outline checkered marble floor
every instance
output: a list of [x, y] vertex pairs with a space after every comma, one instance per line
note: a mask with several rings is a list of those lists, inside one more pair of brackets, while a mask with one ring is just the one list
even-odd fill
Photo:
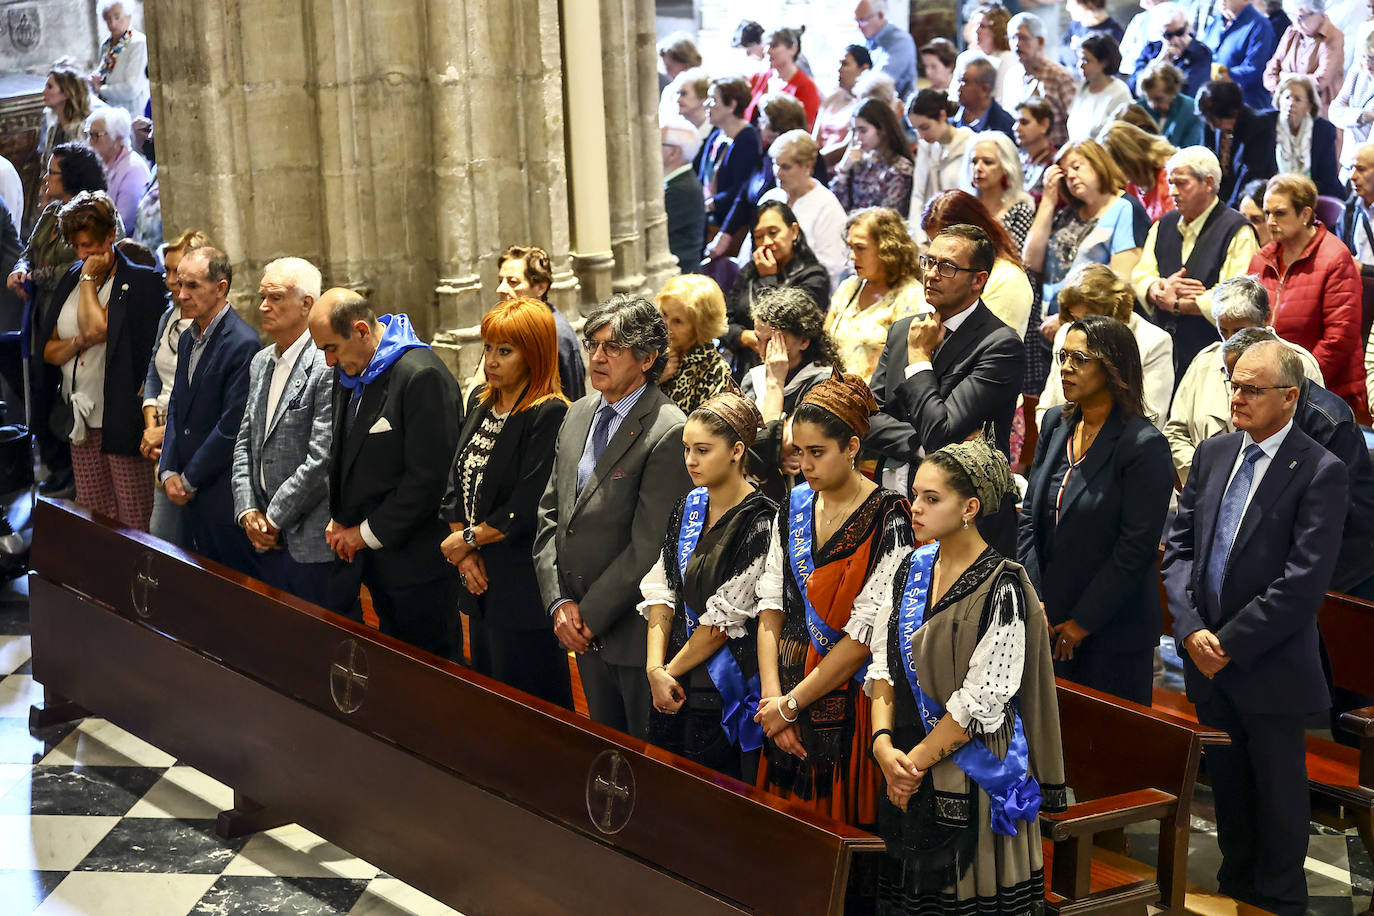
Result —
[[28, 706], [41, 699], [41, 687], [31, 677], [26, 593], [20, 581], [0, 588], [0, 916], [189, 916], [440, 916], [456, 912], [295, 824], [234, 841], [223, 841], [214, 834], [216, 812], [233, 806], [231, 789], [100, 718], [57, 726], [34, 738], [27, 730]]

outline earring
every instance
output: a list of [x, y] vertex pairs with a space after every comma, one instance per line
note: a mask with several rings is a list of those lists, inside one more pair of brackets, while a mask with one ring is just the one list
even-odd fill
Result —
[[967, 530], [969, 526], [969, 521], [966, 517], [963, 520], [962, 527]]

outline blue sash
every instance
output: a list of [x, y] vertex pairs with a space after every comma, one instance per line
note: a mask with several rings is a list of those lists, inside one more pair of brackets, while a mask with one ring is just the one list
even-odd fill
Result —
[[[1041, 806], [1041, 790], [1035, 779], [1029, 775], [1029, 754], [1022, 721], [1018, 711], [1015, 716], [1013, 735], [1005, 760], [1000, 760], [976, 737], [952, 754], [952, 759], [990, 798], [990, 818], [993, 832], [1007, 836], [1017, 835], [1017, 821], [1035, 822]], [[927, 731], [932, 730], [946, 711], [922, 690], [919, 684], [914, 656], [914, 636], [923, 622], [932, 569], [938, 552], [938, 543], [918, 548], [912, 556], [899, 614], [899, 635], [904, 670]]]
[[[789, 499], [789, 559], [791, 570], [803, 600], [807, 628], [812, 646], [822, 658], [844, 637], [844, 633], [831, 627], [815, 610], [807, 592], [807, 583], [815, 567], [812, 550], [813, 532], [814, 494], [809, 485], [804, 483], [792, 488]], [[854, 676], [854, 680], [860, 684], [865, 682], [868, 666], [866, 662]]]
[[[729, 739], [746, 752], [758, 750], [763, 744], [763, 729], [754, 720], [760, 697], [760, 681], [757, 674], [746, 681], [741, 668], [726, 644], [707, 661], [708, 674], [723, 700], [721, 724]], [[683, 606], [686, 619], [686, 631], [689, 638], [699, 623], [699, 615], [687, 605], [685, 598], [685, 580], [687, 567], [706, 522], [709, 497], [705, 486], [689, 491], [683, 513], [677, 551], [679, 569], [684, 582]]]

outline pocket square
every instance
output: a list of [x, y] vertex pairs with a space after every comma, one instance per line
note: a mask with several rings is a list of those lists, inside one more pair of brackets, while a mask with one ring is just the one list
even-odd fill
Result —
[[626, 476], [625, 472], [621, 469], [617, 468], [612, 474], [610, 479], [617, 480], [624, 479]]
[[388, 420], [383, 416], [378, 419], [369, 430], [369, 435], [387, 432], [393, 430]]

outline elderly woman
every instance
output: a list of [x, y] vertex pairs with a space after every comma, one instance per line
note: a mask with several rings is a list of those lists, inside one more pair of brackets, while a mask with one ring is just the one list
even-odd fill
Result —
[[[1167, 410], [1174, 387], [1173, 340], [1167, 332], [1146, 320], [1134, 311], [1135, 297], [1129, 285], [1104, 265], [1091, 263], [1077, 266], [1070, 272], [1060, 292], [1059, 303], [1062, 324], [1054, 340], [1052, 352], [1063, 350], [1069, 324], [1090, 315], [1104, 315], [1127, 325], [1136, 341], [1143, 371], [1143, 400], [1148, 413], [1156, 426], [1163, 429]], [[1037, 423], [1041, 422], [1048, 409], [1066, 403], [1059, 368], [1053, 365], [1036, 407]]]
[[1164, 138], [1177, 148], [1200, 145], [1202, 141], [1203, 125], [1192, 96], [1182, 94], [1183, 73], [1171, 63], [1156, 61], [1148, 66], [1140, 76], [1137, 85], [1138, 93], [1156, 120]]
[[[900, 211], [908, 215], [914, 224], [930, 199], [943, 190], [960, 186], [968, 148], [973, 143], [974, 133], [969, 127], [956, 126], [951, 119], [959, 107], [942, 92], [922, 89], [908, 107], [907, 119], [919, 137], [917, 148], [909, 209]], [[918, 243], [925, 244], [929, 240], [919, 230], [913, 233]]]
[[1169, 191], [1165, 164], [1175, 152], [1176, 148], [1161, 136], [1152, 134], [1124, 121], [1111, 121], [1097, 139], [1127, 179], [1126, 191], [1141, 202], [1152, 223], [1176, 207]]
[[1013, 69], [1006, 64], [1014, 59], [1007, 37], [1007, 24], [1012, 16], [1005, 5], [999, 2], [981, 3], [969, 18], [966, 28], [969, 47], [958, 55], [955, 66], [955, 72], [961, 72], [968, 62], [980, 56], [990, 61], [996, 69], [997, 75], [994, 85], [994, 99], [1003, 98], [1007, 75]]
[[1142, 246], [1149, 227], [1149, 219], [1139, 201], [1124, 192], [1126, 178], [1099, 143], [1091, 140], [1065, 146], [1060, 152], [1057, 163], [1045, 172], [1045, 189], [1024, 248], [1025, 267], [1041, 274], [1047, 325], [1041, 327], [1049, 338], [1057, 329], [1057, 294], [1068, 271], [1079, 263], [1106, 263], [1118, 276], [1129, 277], [1142, 252]]
[[844, 157], [838, 164], [829, 187], [848, 212], [879, 206], [903, 211], [911, 196], [913, 164], [911, 155], [899, 123], [891, 108], [876, 100], [870, 99], [857, 106], [852, 119], [852, 144]]
[[750, 316], [757, 300], [771, 290], [783, 287], [798, 288], [818, 304], [828, 302], [830, 291], [829, 275], [814, 254], [794, 212], [787, 204], [777, 200], [770, 200], [761, 205], [753, 231], [751, 260], [740, 272], [731, 290], [728, 305], [729, 329], [721, 339], [722, 345], [732, 354], [737, 376], [754, 365], [761, 354], [759, 339], [754, 332]]
[[1115, 42], [1109, 35], [1091, 34], [1083, 39], [1077, 50], [1077, 66], [1084, 79], [1068, 108], [1066, 129], [1070, 143], [1095, 138], [1116, 108], [1132, 99], [1131, 91], [1118, 74], [1120, 66], [1120, 53]]
[[1342, 130], [1341, 163], [1344, 175], [1348, 176], [1355, 163], [1356, 152], [1361, 145], [1370, 141], [1374, 124], [1374, 23], [1365, 32], [1354, 63], [1347, 73], [1340, 91], [1329, 107], [1329, 116], [1333, 124]]
[[1293, 24], [1279, 38], [1275, 52], [1265, 68], [1263, 75], [1263, 87], [1271, 92], [1278, 93], [1282, 79], [1290, 75], [1307, 75], [1312, 77], [1316, 85], [1320, 101], [1318, 112], [1324, 117], [1331, 102], [1340, 90], [1345, 73], [1344, 36], [1340, 29], [1326, 16], [1326, 0], [1285, 0], [1283, 5]]
[[53, 423], [68, 435], [78, 503], [130, 527], [147, 530], [152, 504], [153, 463], [139, 453], [143, 427], [140, 395], [165, 298], [163, 283], [155, 270], [135, 265], [115, 249], [116, 225], [114, 204], [104, 193], [77, 194], [58, 214], [63, 235], [79, 258], [59, 281], [51, 298], [54, 305], [37, 325], [37, 338], [43, 341], [43, 360], [61, 371], [61, 403], [53, 413]]
[[147, 72], [148, 59], [146, 38], [143, 33], [131, 28], [130, 0], [103, 0], [99, 5], [99, 12], [110, 34], [101, 44], [98, 55], [100, 66], [90, 77], [91, 86], [108, 105], [125, 110], [131, 118], [144, 115], [150, 100], [150, 87]]
[[1043, 601], [1051, 632], [1056, 674], [1077, 683], [1146, 705], [1151, 701], [1154, 650], [1160, 637], [1162, 616], [1156, 562], [1174, 477], [1167, 441], [1154, 425], [1142, 397], [1144, 382], [1137, 340], [1126, 325], [1112, 318], [1090, 314], [1071, 323], [1056, 354], [1067, 404], [1051, 408], [1044, 417], [1020, 517], [1017, 553]]
[[41, 159], [45, 159], [58, 146], [64, 143], [81, 140], [86, 118], [92, 111], [92, 98], [86, 77], [67, 64], [57, 63], [49, 70], [42, 94], [44, 108], [43, 123], [40, 130], [38, 152]]
[[1305, 175], [1312, 179], [1320, 194], [1341, 199], [1347, 196], [1338, 175], [1336, 126], [1318, 114], [1316, 85], [1310, 76], [1290, 74], [1281, 79], [1274, 96], [1275, 109], [1264, 116], [1272, 119], [1277, 142], [1276, 157], [1279, 172]]
[[842, 370], [870, 380], [881, 355], [891, 325], [898, 319], [915, 312], [921, 301], [916, 247], [900, 215], [893, 209], [872, 208], [853, 213], [846, 228], [854, 275], [843, 282], [831, 298], [824, 327], [837, 345]]
[[771, 157], [771, 146], [781, 134], [794, 130], [806, 131], [807, 123], [803, 107], [797, 99], [783, 93], [771, 93], [764, 98], [757, 115], [757, 123], [764, 152], [753, 174], [748, 179], [744, 191], [724, 221], [733, 233], [741, 226], [747, 227], [753, 224], [757, 206], [765, 194], [776, 186], [774, 166]]
[[150, 169], [143, 157], [131, 149], [131, 118], [122, 108], [100, 108], [88, 116], [85, 126], [85, 138], [102, 160], [108, 180], [109, 195], [114, 202], [124, 226], [133, 226], [136, 222], [138, 206], [150, 179]]
[[1249, 267], [1269, 292], [1275, 332], [1283, 339], [1312, 351], [1317, 360], [1329, 389], [1349, 403], [1357, 418], [1366, 415], [1365, 372], [1360, 349], [1360, 327], [1362, 292], [1359, 267], [1340, 239], [1314, 218], [1317, 190], [1311, 179], [1301, 175], [1281, 174], [1268, 181], [1264, 208], [1272, 240], [1255, 255]]
[[679, 113], [679, 96], [683, 74], [702, 65], [701, 54], [692, 38], [684, 33], [678, 32], [668, 36], [658, 42], [657, 50], [664, 74], [668, 80], [660, 92], [659, 111], [660, 123], [673, 114]]
[[975, 136], [966, 156], [963, 187], [972, 191], [987, 210], [1004, 228], [1014, 244], [1017, 256], [1015, 260], [1019, 264], [1021, 251], [1034, 217], [1035, 207], [1033, 200], [1024, 190], [1024, 176], [1018, 151], [1012, 140], [1000, 131], [983, 131]]
[[776, 29], [767, 36], [767, 57], [770, 67], [750, 78], [751, 100], [743, 117], [751, 120], [763, 97], [772, 92], [782, 92], [797, 98], [804, 105], [808, 126], [815, 121], [820, 107], [819, 92], [814, 82], [798, 65], [797, 60], [801, 53], [801, 39], [806, 27]]
[[856, 83], [862, 74], [872, 69], [872, 58], [866, 46], [858, 44], [846, 46], [837, 70], [837, 89], [822, 102], [812, 130], [812, 136], [828, 163], [833, 164], [844, 152], [848, 143], [852, 114], [859, 101], [854, 92]]
[[[60, 384], [57, 369], [41, 361], [45, 338], [36, 336], [38, 327], [46, 322], [62, 303], [54, 299], [56, 286], [79, 256], [61, 232], [58, 218], [61, 208], [80, 192], [105, 191], [105, 174], [97, 155], [86, 145], [74, 142], [59, 145], [50, 153], [42, 191], [43, 199], [48, 200], [31, 233], [24, 251], [7, 280], [7, 288], [26, 297], [23, 331], [31, 356], [29, 368], [32, 386], [32, 415], [41, 418], [49, 416]], [[67, 439], [54, 435], [47, 422], [38, 422], [32, 425], [42, 462], [51, 473], [39, 490], [46, 495], [59, 495], [70, 489], [73, 480]], [[122, 226], [116, 213], [117, 234], [122, 235]], [[30, 292], [24, 292], [29, 282], [33, 285]]]
[[555, 704], [571, 709], [572, 700], [566, 652], [559, 645], [538, 590], [531, 552], [538, 504], [553, 466], [557, 433], [569, 406], [559, 388], [557, 330], [550, 308], [538, 299], [518, 298], [502, 302], [484, 315], [481, 324], [486, 382], [471, 393], [441, 512], [452, 530], [440, 547], [447, 559], [459, 569], [466, 592], [471, 596], [469, 621], [474, 668], [483, 673]]
[[724, 77], [712, 80], [707, 103], [708, 116], [713, 129], [699, 155], [698, 177], [703, 187], [709, 230], [712, 226], [717, 231], [709, 247], [712, 258], [723, 257], [737, 249], [736, 233], [742, 239], [742, 232], [750, 223], [747, 207], [739, 203], [747, 200], [749, 179], [756, 172], [763, 155], [759, 130], [743, 117], [750, 100], [749, 87], [743, 77]]
[[[710, 90], [710, 79], [706, 71], [700, 68], [692, 68], [683, 72], [678, 79], [677, 102], [677, 112], [697, 129], [700, 140], [704, 143], [712, 129], [706, 105]], [[661, 122], [661, 126], [666, 126], [666, 122]]]
[[1021, 264], [1019, 247], [1006, 229], [977, 198], [961, 190], [946, 190], [935, 197], [928, 205], [922, 217], [922, 230], [931, 238], [953, 225], [972, 225], [984, 231], [994, 245], [996, 256], [980, 298], [993, 314], [1024, 338], [1035, 315], [1036, 299], [1033, 288]]
[[714, 280], [701, 275], [687, 274], [670, 278], [654, 300], [664, 318], [668, 333], [669, 349], [667, 364], [659, 380], [659, 387], [686, 413], [692, 413], [702, 402], [731, 387], [730, 367], [715, 348], [714, 339], [725, 333], [727, 327], [724, 297]]
[[[846, 213], [843, 206], [827, 186], [814, 176], [819, 153], [816, 143], [805, 131], [793, 130], [779, 136], [768, 149], [777, 186], [763, 195], [759, 202], [760, 206], [770, 201], [784, 202], [792, 209], [803, 235], [829, 276], [830, 288], [837, 286], [849, 264], [845, 240]], [[828, 289], [818, 303], [829, 301]]]

